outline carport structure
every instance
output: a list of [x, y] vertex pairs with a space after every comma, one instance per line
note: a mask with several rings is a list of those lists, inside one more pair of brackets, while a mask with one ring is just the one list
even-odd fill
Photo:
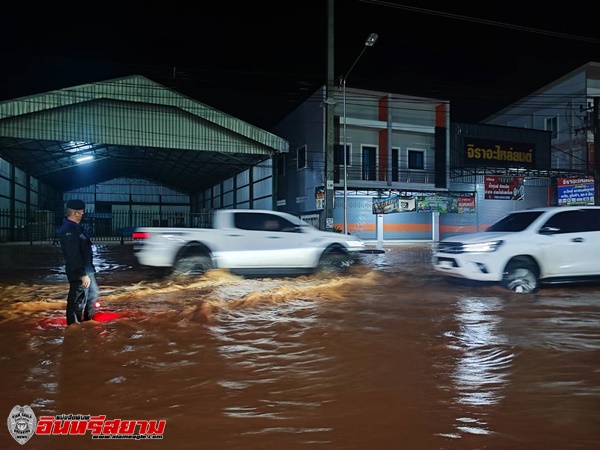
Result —
[[288, 142], [268, 132], [210, 107], [139, 75], [82, 85], [0, 102], [0, 157], [60, 193], [121, 177], [146, 179], [190, 195], [201, 192], [270, 158], [275, 154], [288, 151]]

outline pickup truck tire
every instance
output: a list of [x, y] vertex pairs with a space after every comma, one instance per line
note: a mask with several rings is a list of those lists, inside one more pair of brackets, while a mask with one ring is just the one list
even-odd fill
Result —
[[207, 255], [189, 255], [178, 258], [173, 267], [173, 276], [196, 276], [201, 275], [213, 268], [211, 258]]
[[538, 270], [536, 264], [528, 258], [516, 258], [508, 263], [503, 277], [502, 284], [504, 287], [516, 293], [532, 293], [536, 291], [538, 287]]
[[327, 248], [321, 256], [317, 270], [320, 272], [329, 273], [345, 273], [354, 261], [343, 248]]

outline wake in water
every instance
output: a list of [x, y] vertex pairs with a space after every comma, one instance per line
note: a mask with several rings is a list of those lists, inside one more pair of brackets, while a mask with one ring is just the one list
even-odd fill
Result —
[[[380, 282], [382, 274], [364, 267], [353, 267], [347, 274], [338, 276], [321, 274], [294, 278], [274, 278], [248, 279], [220, 270], [211, 271], [198, 278], [171, 277], [121, 286], [101, 286], [100, 306], [95, 319], [96, 323], [120, 319], [144, 320], [155, 315], [166, 315], [175, 320], [211, 321], [215, 311], [253, 307], [263, 304], [276, 304], [299, 299], [326, 300], [340, 300], [362, 288], [368, 289]], [[63, 319], [68, 287], [65, 283], [57, 284], [29, 285], [21, 284], [0, 286], [0, 323], [11, 321], [33, 321], [41, 328], [64, 326]]]

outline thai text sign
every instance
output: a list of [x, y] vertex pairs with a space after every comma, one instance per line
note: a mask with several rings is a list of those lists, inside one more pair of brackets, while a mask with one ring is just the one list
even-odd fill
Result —
[[581, 178], [559, 178], [557, 181], [558, 206], [562, 206], [594, 204], [594, 193], [595, 185], [593, 177], [583, 177]]
[[501, 200], [524, 200], [524, 181], [523, 177], [497, 176], [484, 176], [484, 183], [485, 189], [484, 198], [486, 199]]
[[475, 213], [475, 195], [469, 195], [443, 194], [441, 195], [437, 195], [421, 197], [417, 197], [417, 211], [420, 212], [457, 213], [461, 214], [466, 213]]
[[325, 188], [322, 186], [320, 186], [315, 188], [316, 208], [318, 210], [323, 210], [325, 207], [325, 201], [326, 203], [325, 194]]
[[527, 143], [517, 143], [502, 141], [466, 138], [464, 142], [464, 165], [475, 166], [506, 167], [510, 166], [519, 167], [535, 167], [535, 145]]
[[407, 212], [424, 212], [455, 213], [475, 213], [475, 194], [466, 192], [468, 193], [458, 193], [438, 194], [426, 196], [412, 197], [393, 196], [382, 198], [373, 198], [373, 214], [383, 214]]
[[373, 214], [384, 214], [404, 212], [415, 211], [416, 209], [416, 203], [414, 197], [408, 197], [390, 196], [392, 197], [380, 198], [373, 198], [373, 207], [372, 205]]

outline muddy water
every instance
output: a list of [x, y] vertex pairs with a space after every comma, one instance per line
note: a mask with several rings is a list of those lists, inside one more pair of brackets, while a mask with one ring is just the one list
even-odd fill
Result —
[[[65, 329], [63, 316], [67, 289], [58, 248], [49, 245], [0, 247], [0, 382], [3, 387], [0, 408], [6, 418], [15, 405], [29, 405], [37, 416], [66, 414], [105, 415], [107, 419], [167, 420], [163, 440], [94, 442], [91, 435], [34, 436], [23, 446], [30, 449], [132, 448], [213, 449], [456, 449], [514, 449], [533, 450], [598, 449], [600, 445], [600, 286], [544, 289], [534, 296], [513, 295], [494, 287], [469, 287], [446, 283], [429, 269], [430, 248], [426, 245], [389, 247], [383, 254], [366, 255], [365, 263], [344, 276], [312, 276], [282, 279], [245, 279], [216, 271], [195, 280], [172, 279], [166, 273], [138, 268], [129, 245], [97, 246], [102, 307], [95, 321]], [[20, 448], [4, 426], [0, 426], [0, 448]]]

